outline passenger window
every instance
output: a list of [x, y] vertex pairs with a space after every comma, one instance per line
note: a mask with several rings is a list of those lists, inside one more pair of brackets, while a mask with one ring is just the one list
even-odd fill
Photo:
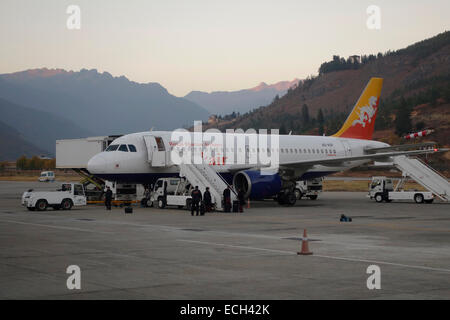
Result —
[[291, 147], [290, 152], [291, 153], [293, 153], [293, 149]]
[[118, 150], [124, 152], [128, 152], [128, 150], [127, 145], [123, 145], [125, 144], [121, 145], [120, 146]]
[[116, 151], [118, 149], [119, 145], [110, 145], [105, 151], [109, 152], [113, 151]]
[[137, 150], [135, 146], [130, 144], [128, 146], [130, 152], [137, 152]]

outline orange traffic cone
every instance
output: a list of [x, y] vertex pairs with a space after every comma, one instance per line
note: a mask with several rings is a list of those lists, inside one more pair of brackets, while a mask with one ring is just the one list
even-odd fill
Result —
[[302, 239], [302, 243], [301, 252], [297, 252], [298, 255], [312, 255], [313, 253], [314, 252], [310, 252], [309, 249], [307, 234], [306, 229], [304, 229], [303, 237]]

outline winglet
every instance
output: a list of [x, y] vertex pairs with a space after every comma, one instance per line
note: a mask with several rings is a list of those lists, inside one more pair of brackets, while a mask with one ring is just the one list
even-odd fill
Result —
[[351, 138], [371, 140], [373, 134], [375, 121], [378, 109], [383, 82], [383, 78], [371, 78], [359, 99], [342, 127], [333, 137]]

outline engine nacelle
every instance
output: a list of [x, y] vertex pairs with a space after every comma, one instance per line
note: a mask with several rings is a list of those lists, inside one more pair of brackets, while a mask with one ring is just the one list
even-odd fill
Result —
[[243, 189], [245, 193], [246, 198], [256, 199], [260, 199], [269, 198], [276, 195], [280, 192], [282, 185], [281, 177], [277, 174], [267, 175], [263, 175], [258, 171], [240, 171], [234, 175], [233, 180], [233, 186], [235, 190]]

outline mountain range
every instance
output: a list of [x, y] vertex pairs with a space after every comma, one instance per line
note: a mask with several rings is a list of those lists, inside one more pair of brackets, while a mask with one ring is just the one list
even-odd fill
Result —
[[[31, 144], [50, 155], [55, 155], [55, 139], [88, 137], [94, 135], [115, 135], [152, 129], [169, 130], [191, 125], [194, 120], [206, 120], [209, 114], [205, 109], [190, 101], [172, 95], [158, 83], [149, 83], [141, 84], [128, 80], [125, 76], [113, 77], [110, 73], [83, 69], [78, 72], [45, 68], [0, 75], [0, 104], [2, 115], [1, 121], [16, 130]], [[1, 152], [0, 159], [5, 159], [5, 153]]]
[[184, 98], [193, 102], [205, 108], [209, 113], [217, 115], [224, 115], [234, 113], [244, 113], [261, 106], [264, 106], [272, 102], [276, 96], [282, 96], [287, 92], [289, 88], [295, 87], [299, 83], [300, 79], [295, 79], [292, 81], [283, 81], [269, 85], [263, 82], [253, 88], [236, 91], [217, 91], [209, 93], [198, 91], [193, 91], [186, 95]]

